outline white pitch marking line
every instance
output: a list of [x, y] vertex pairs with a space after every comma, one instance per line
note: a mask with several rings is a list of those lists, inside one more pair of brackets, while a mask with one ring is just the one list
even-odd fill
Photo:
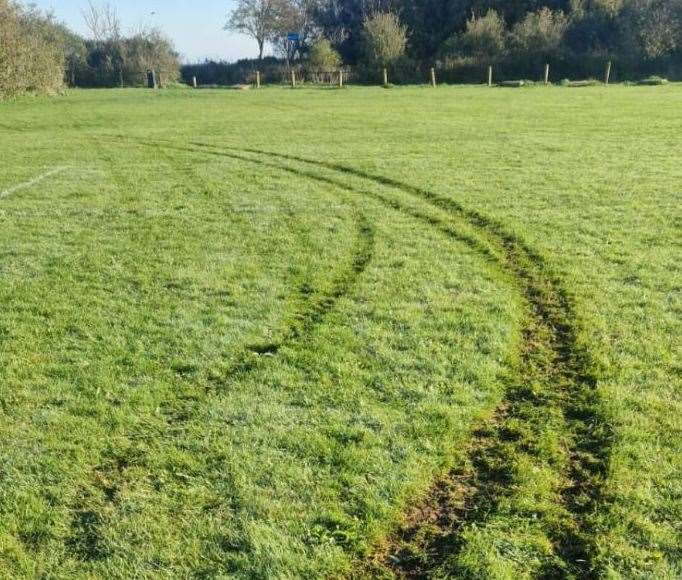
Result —
[[32, 179], [26, 182], [21, 183], [0, 192], [0, 199], [4, 198], [18, 191], [28, 188], [70, 168], [68, 167], [56, 167], [47, 172]]

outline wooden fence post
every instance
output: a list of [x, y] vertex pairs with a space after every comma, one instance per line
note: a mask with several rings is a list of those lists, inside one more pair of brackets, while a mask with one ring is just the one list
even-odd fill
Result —
[[256, 73], [256, 88], [261, 88], [261, 82], [260, 71], [257, 70]]
[[388, 73], [386, 68], [384, 68], [383, 71], [383, 84], [384, 86], [388, 86]]
[[550, 65], [548, 64], [545, 65], [544, 74], [544, 84], [547, 85], [549, 84], [549, 79]]
[[291, 84], [292, 88], [295, 88], [296, 86], [296, 75], [294, 70], [292, 68], [291, 73]]
[[342, 88], [343, 86], [344, 81], [343, 76], [343, 71], [341, 68], [338, 73], [338, 82], [339, 88]]
[[436, 77], [435, 68], [432, 67], [430, 70], [431, 79], [431, 83], [434, 88], [437, 86]]
[[606, 65], [605, 75], [604, 80], [605, 85], [608, 85], [610, 80], [611, 68], [612, 64], [611, 60], [609, 60]]
[[490, 64], [488, 67], [488, 86], [491, 87], [492, 87], [493, 79], [493, 68]]
[[193, 88], [197, 88], [197, 78], [198, 77], [194, 76], [192, 78], [192, 84]]

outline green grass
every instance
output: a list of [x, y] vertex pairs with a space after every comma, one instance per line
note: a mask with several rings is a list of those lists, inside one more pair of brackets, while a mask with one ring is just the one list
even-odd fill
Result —
[[576, 577], [675, 578], [682, 575], [681, 289], [682, 175], [680, 148], [682, 86], [542, 88], [516, 92], [474, 87], [421, 87], [224, 91], [78, 91], [62, 97], [0, 103], [0, 193], [0, 246], [0, 572], [6, 577], [388, 577], [411, 570], [437, 577]]

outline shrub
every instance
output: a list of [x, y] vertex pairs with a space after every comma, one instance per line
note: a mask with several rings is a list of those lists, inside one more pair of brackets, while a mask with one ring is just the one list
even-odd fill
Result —
[[342, 62], [340, 56], [327, 39], [320, 39], [312, 45], [309, 52], [308, 63], [308, 67], [311, 71], [316, 72], [335, 70], [339, 68]]
[[288, 70], [285, 63], [273, 57], [265, 57], [261, 62], [256, 59], [244, 59], [231, 63], [220, 61], [206, 61], [201, 63], [189, 64], [182, 67], [182, 78], [188, 84], [192, 82], [192, 77], [196, 76], [199, 84], [204, 86], [213, 85], [217, 86], [230, 85], [247, 82], [255, 83], [255, 71], [259, 70], [261, 74], [261, 82], [266, 83], [280, 82], [286, 79]]
[[147, 29], [126, 38], [112, 38], [104, 40], [85, 40], [85, 60], [79, 63], [74, 73], [75, 85], [87, 87], [113, 87], [122, 85], [131, 86], [144, 86], [146, 82], [146, 70], [156, 70], [158, 81], [164, 86], [177, 81], [180, 77], [180, 67], [177, 54], [171, 42], [156, 29]]
[[0, 98], [16, 96], [26, 92], [51, 93], [58, 91], [63, 85], [64, 75], [64, 51], [50, 19], [43, 17], [34, 9], [24, 9], [9, 0], [0, 0]]

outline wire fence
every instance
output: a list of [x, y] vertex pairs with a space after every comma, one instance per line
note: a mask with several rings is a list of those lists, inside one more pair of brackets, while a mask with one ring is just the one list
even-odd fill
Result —
[[238, 70], [225, 69], [225, 73], [213, 70], [206, 71], [200, 66], [194, 67], [189, 71], [183, 71], [183, 80], [186, 84], [199, 86], [224, 86], [281, 84], [298, 86], [303, 85], [340, 85], [353, 84], [376, 85], [441, 84], [490, 84], [510, 86], [522, 86], [530, 84], [560, 84], [581, 86], [587, 84], [624, 82], [653, 84], [657, 74], [660, 79], [682, 80], [682, 71], [672, 67], [658, 69], [653, 67], [634, 73], [618, 62], [606, 58], [586, 61], [578, 68], [567, 62], [544, 62], [540, 61], [522, 66], [513, 66], [507, 63], [484, 64], [476, 63], [461, 63], [454, 66], [437, 62], [434, 66], [388, 67], [381, 69], [371, 69], [364, 67], [344, 67], [340, 69], [313, 69], [303, 66], [271, 66], [260, 69]]
[[650, 74], [631, 81], [623, 76], [616, 63], [610, 60], [594, 61], [580, 71], [581, 76], [569, 78], [565, 67], [549, 63], [538, 64], [535, 69], [527, 68], [521, 71], [501, 65], [470, 65], [455, 67], [434, 66], [430, 67], [416, 67], [409, 70], [388, 68], [369, 70], [363, 68], [345, 67], [337, 69], [310, 69], [305, 66], [246, 71], [234, 82], [204, 82], [199, 73], [182, 79], [186, 84], [199, 88], [230, 86], [239, 87], [271, 85], [287, 85], [295, 87], [308, 85], [319, 86], [345, 86], [349, 84], [374, 85], [403, 85], [426, 84], [434, 86], [441, 84], [483, 84], [499, 86], [518, 87], [535, 84], [560, 84], [568, 86], [583, 86], [621, 82], [631, 82], [635, 84], [663, 84], [668, 81], [665, 75], [658, 76]]
[[568, 71], [576, 74], [576, 70], [561, 62], [534, 63], [521, 69], [500, 63], [488, 65], [466, 63], [452, 66], [437, 62], [433, 67], [420, 66], [376, 69], [344, 66], [336, 69], [319, 69], [299, 65], [291, 66], [280, 64], [234, 71], [206, 70], [200, 65], [184, 68], [182, 73], [171, 69], [151, 70], [91, 71], [69, 78], [69, 85], [79, 87], [134, 87], [165, 88], [179, 83], [197, 88], [211, 88], [230, 87], [241, 88], [273, 85], [337, 87], [352, 84], [368, 85], [461, 84], [484, 84], [513, 87], [534, 84], [562, 84], [570, 86], [583, 86], [600, 83], [631, 82], [643, 84], [664, 84], [669, 76], [673, 80], [682, 79], [682, 71], [668, 70], [657, 76], [652, 72], [635, 80], [623, 74], [617, 62], [609, 60], [593, 60], [578, 70], [579, 76], [567, 77]]

